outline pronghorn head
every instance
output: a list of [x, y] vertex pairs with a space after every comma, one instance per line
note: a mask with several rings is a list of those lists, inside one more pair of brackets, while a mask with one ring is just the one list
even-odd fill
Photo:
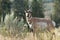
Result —
[[25, 13], [26, 17], [30, 18], [31, 17], [31, 13], [33, 13], [29, 10], [26, 10]]

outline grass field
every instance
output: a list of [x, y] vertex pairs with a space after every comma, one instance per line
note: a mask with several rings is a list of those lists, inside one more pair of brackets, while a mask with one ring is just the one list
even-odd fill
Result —
[[23, 33], [20, 35], [21, 34], [17, 34], [14, 36], [6, 36], [0, 35], [0, 40], [60, 40], [60, 27], [59, 29], [55, 29], [55, 35], [51, 36], [53, 35], [51, 33], [41, 32], [38, 34], [38, 37], [37, 35], [34, 37], [32, 32]]
[[18, 21], [16, 16], [16, 18], [14, 18], [14, 14], [9, 14], [11, 15], [7, 14], [5, 17], [4, 21], [1, 20], [4, 18], [1, 17], [0, 30], [0, 40], [60, 40], [60, 28], [55, 28], [54, 33], [55, 31], [55, 35], [53, 35], [49, 32], [46, 32], [45, 29], [43, 33], [42, 31], [40, 32], [41, 31], [36, 32], [36, 34], [37, 35], [33, 36], [33, 32], [28, 32], [28, 30], [27, 25], [25, 28], [24, 24], [24, 20], [22, 18], [21, 21]]

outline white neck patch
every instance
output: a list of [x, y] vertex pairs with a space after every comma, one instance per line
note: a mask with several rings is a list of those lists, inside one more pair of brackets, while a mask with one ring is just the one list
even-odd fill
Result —
[[28, 15], [28, 13], [26, 13], [26, 18]]

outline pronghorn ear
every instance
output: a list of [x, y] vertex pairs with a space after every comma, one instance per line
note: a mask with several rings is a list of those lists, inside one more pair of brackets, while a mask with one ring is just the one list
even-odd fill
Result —
[[23, 11], [26, 13], [26, 10]]
[[26, 13], [27, 11], [27, 9], [23, 11]]

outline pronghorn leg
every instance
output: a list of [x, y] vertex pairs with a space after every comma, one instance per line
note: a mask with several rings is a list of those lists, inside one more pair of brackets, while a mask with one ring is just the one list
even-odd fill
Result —
[[35, 31], [33, 27], [33, 39], [35, 40], [36, 31]]
[[53, 37], [52, 36], [51, 32], [47, 30], [45, 30], [44, 35], [44, 39], [47, 40], [52, 40]]
[[39, 39], [39, 32], [36, 31], [36, 36], [37, 40]]
[[49, 40], [53, 40], [53, 39], [55, 35], [55, 33], [53, 33], [49, 32], [48, 34]]
[[56, 39], [56, 37], [55, 33], [51, 33], [52, 35], [50, 39], [51, 40], [53, 40], [54, 36]]
[[50, 40], [53, 40], [53, 35], [52, 33]]
[[53, 34], [53, 39], [56, 40], [56, 34]]
[[37, 33], [33, 32], [33, 39], [35, 40], [36, 36], [36, 34]]
[[36, 40], [36, 25], [37, 24], [33, 23], [35, 25], [31, 25], [33, 26], [33, 36], [34, 40]]

